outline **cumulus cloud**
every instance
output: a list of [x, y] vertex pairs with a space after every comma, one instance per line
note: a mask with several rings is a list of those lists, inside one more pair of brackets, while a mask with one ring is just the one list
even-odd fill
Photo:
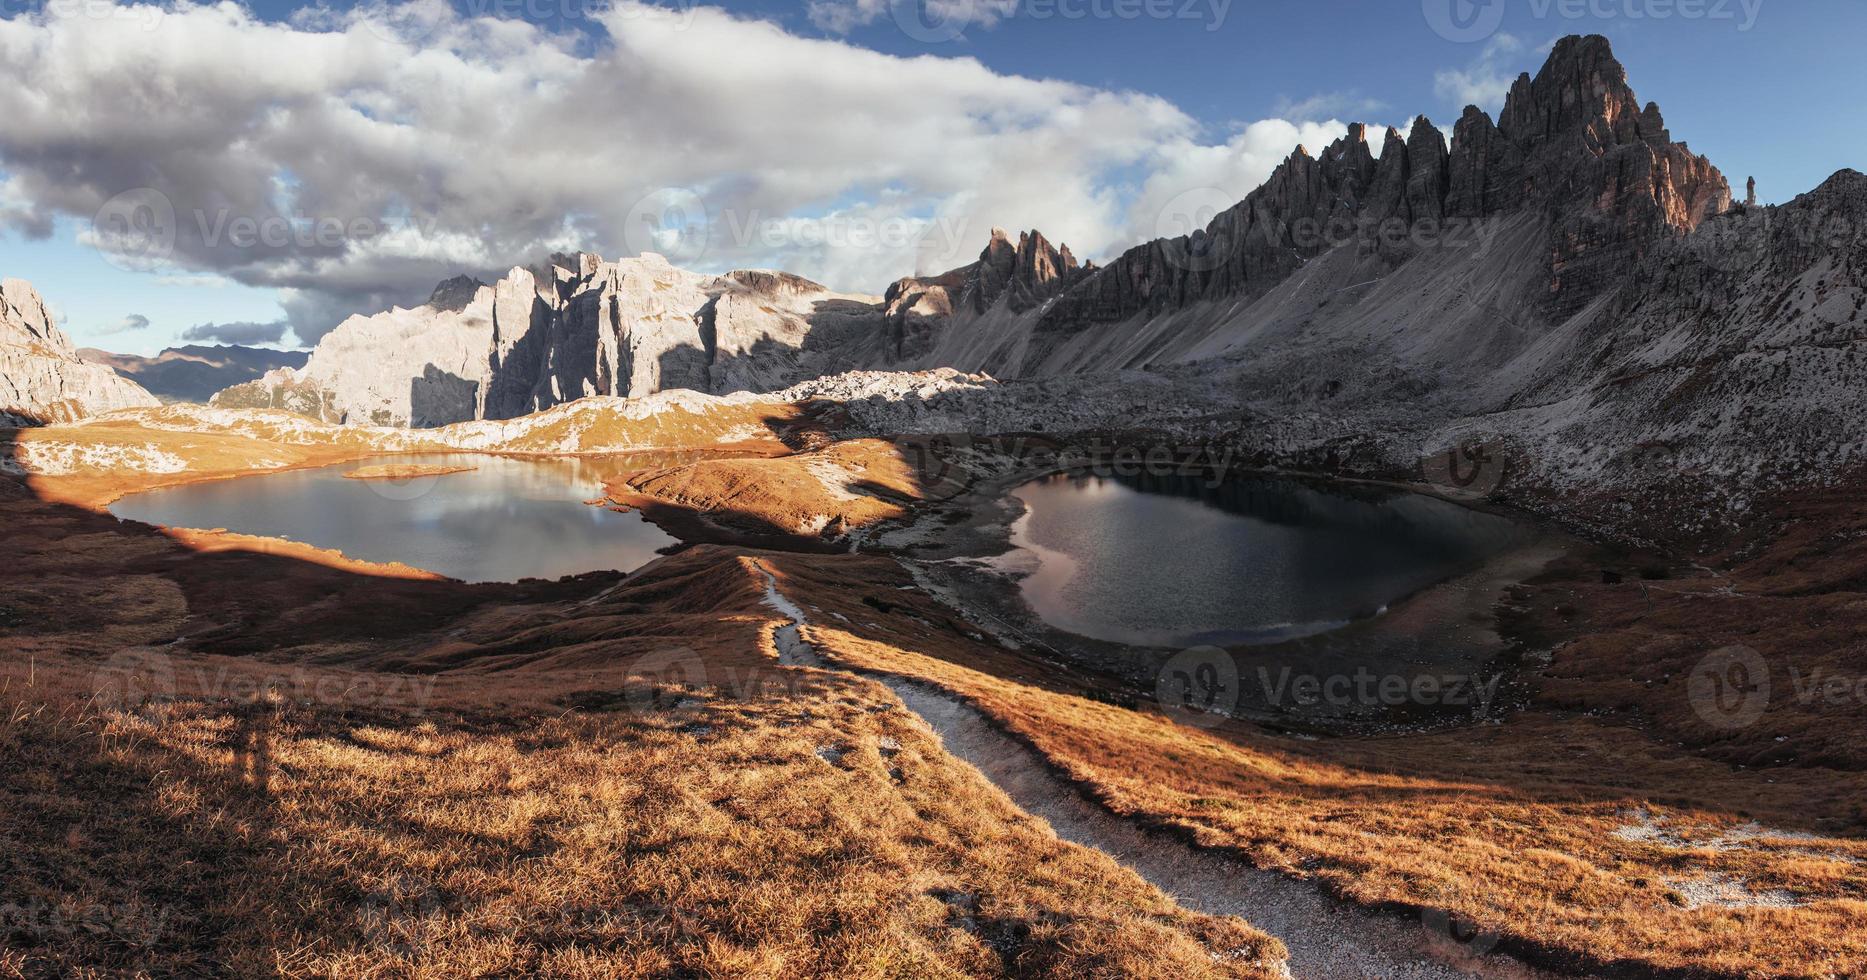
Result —
[[116, 323], [99, 328], [93, 332], [99, 335], [108, 336], [147, 329], [151, 323], [149, 317], [139, 314], [129, 314]]
[[[59, 214], [89, 221], [84, 238], [120, 264], [166, 277], [208, 276], [278, 290], [293, 333], [312, 343], [348, 314], [422, 302], [435, 282], [464, 272], [490, 279], [552, 251], [590, 250], [612, 257], [656, 248], [689, 268], [781, 267], [850, 291], [877, 292], [901, 274], [941, 271], [973, 258], [993, 226], [1039, 228], [1085, 257], [1104, 257], [1156, 232], [1158, 210], [1190, 190], [1243, 196], [1298, 142], [1326, 144], [1341, 124], [1270, 120], [1213, 139], [1174, 105], [1154, 96], [996, 73], [970, 57], [894, 57], [703, 6], [672, 12], [626, 0], [598, 7], [591, 37], [558, 36], [519, 20], [467, 16], [436, 0], [398, 6], [301, 13], [290, 23], [265, 22], [236, 4], [116, 8], [123, 16], [72, 18], [45, 11], [0, 19], [0, 59], [22, 83], [0, 87], [0, 227], [41, 234]], [[270, 343], [285, 324], [248, 325]]]
[[266, 323], [246, 322], [211, 323], [199, 324], [182, 331], [181, 340], [193, 342], [206, 342], [241, 345], [276, 344], [281, 342], [289, 325], [285, 320]]

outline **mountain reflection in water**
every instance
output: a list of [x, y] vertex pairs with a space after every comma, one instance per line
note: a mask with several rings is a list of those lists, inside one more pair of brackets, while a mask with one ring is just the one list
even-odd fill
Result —
[[1013, 542], [1037, 556], [1037, 572], [1020, 582], [1023, 596], [1041, 618], [1059, 629], [1102, 640], [1144, 646], [1232, 645], [1271, 642], [1324, 631], [1379, 612], [1399, 598], [1481, 565], [1486, 559], [1532, 538], [1528, 526], [1415, 493], [1257, 476], [1214, 481], [1200, 477], [1059, 475], [1028, 483], [1013, 492], [1028, 508], [1013, 530]]
[[[657, 550], [676, 541], [636, 513], [621, 513], [585, 502], [603, 496], [603, 481], [618, 469], [617, 459], [515, 458], [469, 454], [425, 454], [361, 460], [335, 466], [181, 486], [127, 496], [109, 508], [118, 517], [174, 527], [211, 528], [294, 540], [371, 562], [399, 562], [468, 582], [548, 578], [596, 570], [632, 570], [657, 557]], [[345, 472], [382, 463], [473, 467], [470, 471], [400, 480], [346, 479]]]

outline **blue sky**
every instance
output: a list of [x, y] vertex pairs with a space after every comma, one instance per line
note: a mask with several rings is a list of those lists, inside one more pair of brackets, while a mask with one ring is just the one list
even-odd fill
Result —
[[[927, 41], [908, 36], [877, 0], [818, 0], [814, 11], [801, 2], [746, 0], [723, 5], [737, 14], [767, 18], [802, 37], [834, 39], [890, 55], [975, 59], [997, 74], [1073, 82], [1096, 89], [1157, 95], [1193, 118], [1215, 145], [1251, 122], [1277, 118], [1401, 123], [1422, 111], [1449, 128], [1470, 90], [1540, 64], [1545, 45], [1567, 33], [1601, 33], [1611, 38], [1641, 98], [1659, 101], [1675, 137], [1710, 157], [1740, 190], [1745, 176], [1756, 175], [1764, 202], [1783, 202], [1844, 167], [1867, 168], [1867, 129], [1857, 109], [1867, 78], [1857, 44], [1867, 33], [1867, 3], [1769, 0], [1500, 0], [1465, 11], [1487, 30], [1471, 41], [1442, 37], [1429, 10], [1458, 0], [1154, 0], [1176, 14], [1166, 18], [1098, 16], [1144, 0], [1031, 0], [986, 27], [974, 22], [956, 39]], [[0, 275], [30, 279], [66, 318], [65, 327], [80, 344], [148, 353], [174, 342], [196, 324], [277, 321], [286, 317], [278, 290], [207, 274], [159, 276], [122, 270], [76, 240], [89, 221], [67, 215], [45, 241], [0, 232]], [[455, 0], [455, 13], [572, 11], [573, 17], [548, 16], [554, 29], [579, 35], [583, 51], [608, 44], [603, 28], [574, 14], [582, 0]], [[291, 5], [265, 2], [251, 8], [261, 19], [291, 19]], [[108, 332], [132, 313], [151, 320], [145, 330]], [[895, 110], [907, 116], [923, 109], [906, 99]], [[837, 5], [852, 16], [835, 25]], [[822, 205], [848, 203], [843, 193]]]

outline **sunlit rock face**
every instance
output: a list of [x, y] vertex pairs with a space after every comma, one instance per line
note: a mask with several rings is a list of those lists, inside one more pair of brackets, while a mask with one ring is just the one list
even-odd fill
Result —
[[678, 269], [654, 253], [612, 262], [592, 254], [556, 255], [535, 268], [515, 268], [493, 285], [462, 276], [440, 284], [425, 305], [349, 318], [321, 340], [303, 369], [279, 371], [216, 395], [215, 404], [227, 407], [280, 407], [334, 422], [424, 427], [482, 418], [506, 420], [591, 395], [641, 396], [676, 387], [712, 393], [773, 390], [842, 366], [807, 348], [813, 331], [833, 338], [879, 326], [882, 314], [874, 298], [838, 294], [803, 278], [782, 273], [741, 271], [715, 276]]
[[0, 422], [39, 423], [70, 421], [114, 409], [154, 406], [160, 404], [152, 394], [105, 366], [80, 359], [67, 337], [55, 325], [41, 297], [29, 283], [16, 279], [0, 280]]

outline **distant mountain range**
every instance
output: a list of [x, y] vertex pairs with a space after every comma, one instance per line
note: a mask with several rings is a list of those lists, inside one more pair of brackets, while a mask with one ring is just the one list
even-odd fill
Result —
[[136, 382], [164, 403], [187, 402], [205, 404], [218, 391], [260, 377], [272, 369], [303, 367], [309, 356], [309, 351], [284, 351], [235, 345], [188, 345], [164, 350], [154, 357], [110, 353], [96, 348], [80, 348], [78, 355], [90, 361], [108, 366], [121, 375]]

